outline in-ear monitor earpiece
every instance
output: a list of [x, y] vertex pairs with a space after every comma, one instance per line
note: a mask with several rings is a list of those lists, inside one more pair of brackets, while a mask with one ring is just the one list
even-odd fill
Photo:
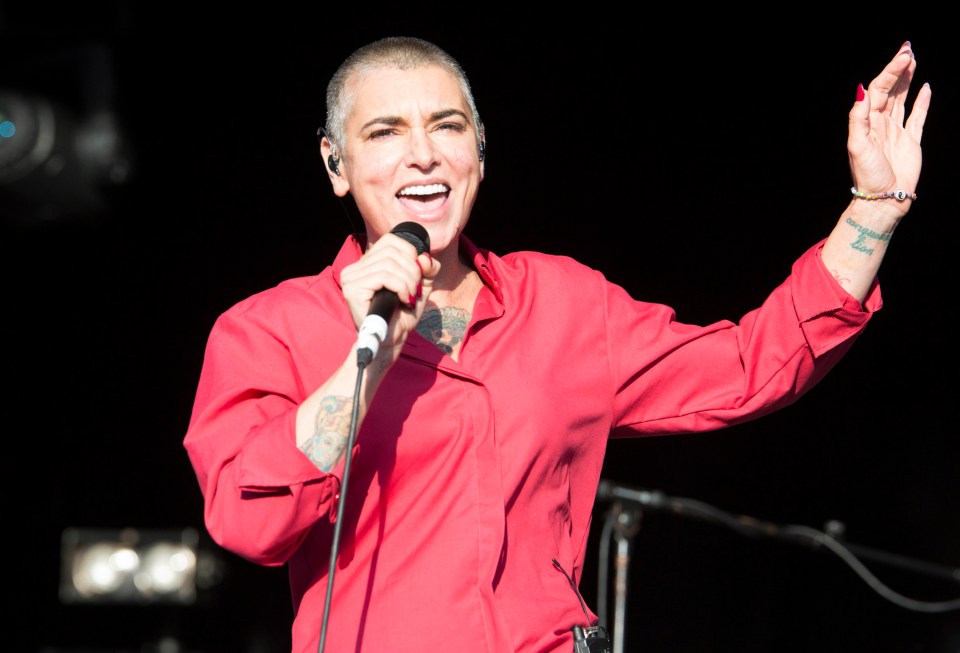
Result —
[[320, 126], [317, 130], [318, 143], [322, 146], [322, 141], [325, 137], [328, 139], [332, 154], [327, 158], [327, 164], [330, 171], [335, 175], [340, 176], [339, 165], [339, 158], [336, 154], [335, 146], [328, 136], [326, 129]]

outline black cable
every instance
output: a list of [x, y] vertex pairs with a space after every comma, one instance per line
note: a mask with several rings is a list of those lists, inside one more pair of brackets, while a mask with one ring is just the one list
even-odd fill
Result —
[[[935, 613], [960, 609], [960, 599], [935, 602], [918, 601], [899, 594], [882, 583], [859, 559], [855, 551], [861, 551], [862, 556], [871, 553], [867, 549], [844, 543], [826, 532], [808, 526], [791, 524], [779, 525], [743, 516], [735, 517], [693, 499], [668, 499], [669, 508], [672, 512], [698, 514], [703, 518], [724, 523], [744, 535], [762, 535], [811, 544], [814, 548], [825, 547], [835, 554], [856, 572], [869, 586], [886, 599], [902, 607], [915, 611]], [[870, 554], [876, 559], [920, 571], [930, 572], [931, 565], [911, 564], [900, 556]], [[954, 581], [958, 578], [955, 571], [952, 575]]]
[[849, 547], [827, 533], [807, 526], [790, 524], [780, 525], [743, 516], [736, 517], [695, 500], [674, 498], [667, 501], [671, 511], [678, 513], [690, 513], [700, 517], [721, 522], [744, 535], [762, 535], [789, 540], [798, 540], [818, 547], [823, 546], [835, 554], [849, 566], [873, 589], [881, 596], [901, 607], [918, 612], [939, 613], [960, 609], [960, 599], [932, 602], [915, 600], [897, 593], [879, 580], [858, 558]]
[[847, 563], [866, 583], [880, 595], [896, 605], [914, 611], [930, 613], [940, 613], [960, 609], [960, 599], [933, 602], [915, 600], [904, 596], [889, 588], [870, 572], [848, 548], [831, 536], [816, 529], [800, 525], [788, 525], [783, 528], [782, 534], [808, 539], [815, 544], [825, 546]]
[[351, 423], [345, 455], [345, 464], [341, 484], [337, 515], [332, 542], [328, 574], [328, 582], [319, 643], [318, 653], [323, 653], [324, 649], [333, 590], [334, 577], [339, 546], [339, 542], [344, 516], [349, 475], [351, 467], [352, 453], [355, 439], [359, 413], [359, 400], [364, 369], [370, 361], [368, 357], [360, 354], [369, 350], [361, 349], [358, 353], [358, 371], [352, 411]]

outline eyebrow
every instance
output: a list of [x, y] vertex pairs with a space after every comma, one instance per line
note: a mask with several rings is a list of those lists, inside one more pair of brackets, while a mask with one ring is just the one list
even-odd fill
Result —
[[[465, 121], [469, 122], [469, 117], [463, 111], [456, 109], [446, 109], [431, 113], [429, 122], [435, 122], [453, 116], [461, 116]], [[374, 125], [396, 125], [401, 124], [405, 121], [398, 116], [382, 116], [371, 119], [360, 128], [365, 129]]]

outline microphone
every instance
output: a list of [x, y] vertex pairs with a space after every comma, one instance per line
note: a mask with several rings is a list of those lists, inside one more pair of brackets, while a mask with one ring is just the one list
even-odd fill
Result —
[[653, 491], [637, 488], [630, 488], [613, 483], [603, 478], [598, 485], [597, 499], [608, 501], [620, 500], [655, 508], [664, 508], [667, 504], [667, 497], [661, 491]]
[[[367, 315], [362, 322], [358, 334], [358, 363], [369, 364], [378, 352], [380, 343], [386, 338], [389, 321], [400, 303], [397, 294], [384, 287], [374, 293]], [[409, 221], [397, 225], [390, 231], [415, 246], [418, 255], [429, 250], [429, 235], [423, 226], [415, 222]]]

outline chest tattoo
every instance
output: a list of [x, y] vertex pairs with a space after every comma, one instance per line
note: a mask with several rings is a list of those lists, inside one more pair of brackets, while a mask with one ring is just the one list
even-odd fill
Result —
[[449, 355], [453, 352], [454, 348], [462, 341], [471, 316], [468, 311], [455, 307], [446, 307], [438, 309], [427, 309], [422, 316], [416, 329], [419, 334], [437, 346], [440, 350]]

